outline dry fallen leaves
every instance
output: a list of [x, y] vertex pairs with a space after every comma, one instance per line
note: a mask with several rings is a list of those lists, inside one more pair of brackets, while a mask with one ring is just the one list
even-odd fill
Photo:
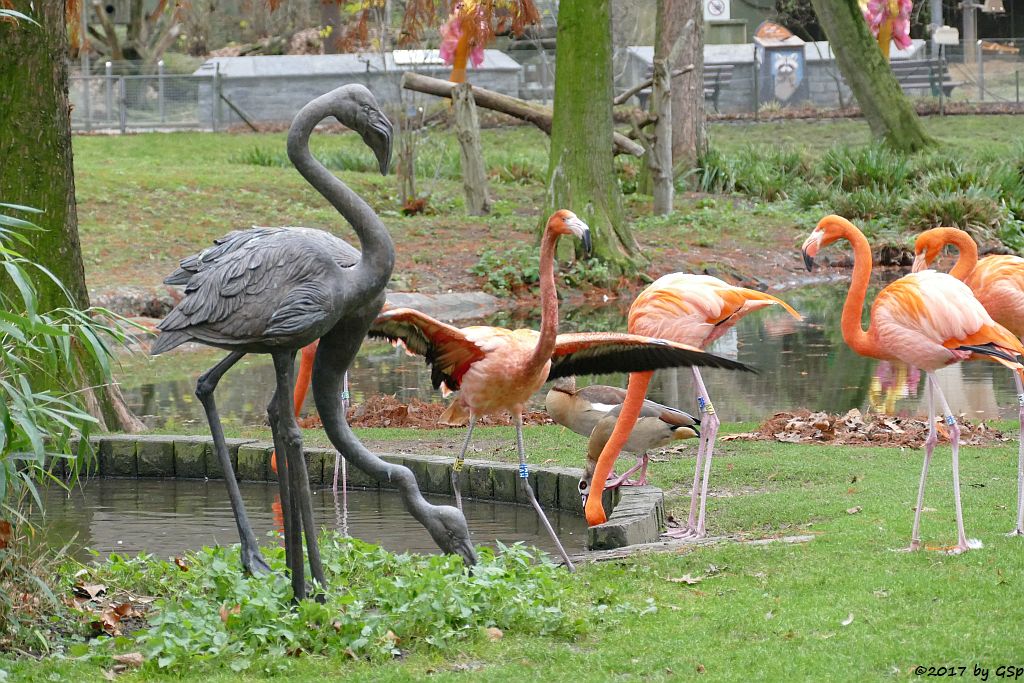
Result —
[[0, 520], [0, 549], [4, 549], [7, 548], [13, 537], [13, 528], [10, 522], [6, 520]]
[[[858, 409], [853, 409], [842, 415], [804, 410], [777, 413], [760, 425], [757, 431], [726, 436], [723, 440], [770, 440], [792, 443], [834, 443], [848, 445], [888, 445], [906, 447], [921, 447], [928, 432], [928, 422], [922, 419], [879, 414], [862, 414]], [[975, 423], [962, 417], [958, 421], [961, 432], [961, 443], [971, 445], [1006, 442], [1008, 438], [997, 430], [990, 428], [984, 421]], [[943, 425], [937, 424], [940, 439], [948, 440], [948, 434]]]
[[500, 628], [494, 627], [488, 627], [486, 630], [487, 639], [493, 642], [503, 639], [503, 632]]
[[862, 511], [863, 508], [860, 506], [853, 506], [855, 507], [848, 508], [845, 512], [849, 515], [853, 515], [858, 513]]
[[130, 653], [119, 654], [113, 656], [113, 660], [117, 663], [127, 665], [125, 666], [140, 667], [144, 662], [144, 656], [139, 652], [132, 652]]
[[189, 571], [189, 566], [186, 560], [179, 556], [175, 556], [174, 561], [175, 565], [182, 571], [186, 572]]
[[73, 588], [75, 595], [91, 600], [95, 599], [106, 592], [107, 586], [103, 584], [87, 584], [79, 582]]

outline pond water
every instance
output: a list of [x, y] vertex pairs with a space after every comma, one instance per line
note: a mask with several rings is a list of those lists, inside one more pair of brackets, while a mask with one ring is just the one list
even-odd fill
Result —
[[[740, 360], [759, 370], [757, 375], [716, 370], [703, 371], [704, 379], [722, 420], [761, 420], [777, 411], [808, 408], [842, 413], [852, 408], [879, 410], [896, 414], [923, 413], [924, 377], [914, 369], [859, 357], [842, 342], [839, 320], [847, 283], [800, 288], [779, 294], [805, 316], [800, 323], [774, 307], [752, 314], [714, 344], [710, 351]], [[151, 425], [206, 424], [202, 409], [193, 394], [196, 377], [223, 356], [223, 351], [177, 351], [152, 359], [133, 358], [128, 362], [129, 373], [121, 375], [129, 405]], [[393, 394], [402, 400], [440, 401], [440, 393], [431, 386], [429, 370], [420, 357], [411, 357], [386, 343], [365, 342], [350, 375], [354, 403], [376, 393]], [[958, 364], [939, 372], [940, 382], [953, 410], [973, 418], [1016, 417], [1015, 389], [1010, 373], [993, 362]], [[218, 406], [227, 425], [266, 424], [265, 406], [272, 392], [274, 373], [268, 357], [248, 357], [224, 377], [218, 389]], [[562, 331], [624, 330], [627, 300], [596, 308], [573, 308], [562, 311]], [[691, 371], [680, 369], [656, 372], [649, 397], [694, 412]], [[521, 310], [489, 318], [485, 324], [537, 327], [540, 310]], [[599, 383], [626, 386], [625, 374], [580, 378], [580, 384]], [[534, 397], [536, 405], [543, 406], [543, 391]]]
[[[67, 492], [52, 486], [44, 492], [45, 534], [49, 544], [58, 546], [74, 538], [79, 560], [90, 558], [82, 546], [94, 549], [104, 556], [112, 552], [132, 554], [145, 551], [163, 558], [205, 545], [238, 543], [238, 534], [223, 481], [98, 479]], [[340, 492], [336, 500], [330, 489], [314, 490], [313, 502], [316, 525], [337, 530], [397, 552], [435, 553], [439, 550], [423, 527], [405, 511], [397, 492], [378, 490], [349, 490], [347, 497], [347, 514]], [[464, 500], [464, 508], [474, 544], [493, 545], [496, 539], [507, 545], [521, 541], [554, 554], [555, 548], [532, 508], [516, 505]], [[240, 488], [257, 538], [264, 539], [271, 530], [283, 530], [276, 484], [241, 483]], [[548, 518], [569, 553], [585, 550], [586, 524], [580, 516], [547, 509]], [[452, 504], [445, 497], [427, 496], [434, 504]]]

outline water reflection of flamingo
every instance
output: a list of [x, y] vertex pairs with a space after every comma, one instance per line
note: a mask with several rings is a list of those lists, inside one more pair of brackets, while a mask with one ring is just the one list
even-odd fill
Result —
[[[555, 248], [560, 235], [571, 234], [589, 243], [589, 228], [571, 212], [560, 209], [549, 218], [542, 237], [540, 255], [541, 331], [480, 326], [454, 328], [412, 309], [394, 309], [381, 314], [370, 329], [370, 335], [403, 342], [410, 351], [423, 355], [431, 365], [434, 385], [461, 391], [457, 402], [469, 410], [470, 417], [467, 435], [454, 469], [460, 469], [478, 416], [507, 411], [512, 414], [516, 430], [520, 469], [520, 484], [568, 565], [569, 560], [539, 506], [529, 483], [522, 429], [522, 413], [524, 405], [546, 380], [570, 375], [591, 374], [672, 366], [706, 365], [734, 369], [746, 369], [741, 363], [720, 358], [685, 345], [633, 335], [608, 333], [558, 334], [558, 306], [554, 275]], [[453, 475], [453, 488], [459, 501], [458, 478]]]
[[[786, 303], [774, 296], [754, 290], [736, 287], [712, 276], [675, 273], [661, 277], [642, 292], [629, 309], [628, 329], [631, 333], [671, 339], [701, 349], [718, 339], [744, 316], [765, 306], [780, 305], [796, 319], [801, 319], [800, 315]], [[634, 372], [629, 375], [627, 396], [613, 432], [600, 454], [591, 482], [591, 493], [585, 504], [586, 518], [591, 526], [607, 520], [601, 497], [607, 479], [637, 420], [652, 376], [651, 372]], [[677, 537], [702, 537], [706, 535], [705, 514], [707, 490], [715, 439], [720, 423], [697, 366], [692, 369], [702, 427], [691, 491], [690, 509], [686, 528], [668, 532]]]
[[882, 413], [894, 414], [896, 410], [896, 402], [901, 398], [916, 395], [920, 379], [920, 372], [918, 368], [899, 362], [880, 361], [877, 365], [871, 380], [868, 397], [868, 405]]
[[934, 374], [936, 370], [957, 362], [973, 359], [995, 360], [1013, 369], [1023, 369], [1017, 361], [1024, 347], [1011, 332], [994, 321], [967, 286], [951, 276], [933, 271], [925, 271], [900, 278], [883, 289], [877, 296], [871, 308], [869, 330], [861, 329], [861, 317], [871, 272], [871, 250], [866, 238], [854, 225], [842, 217], [831, 215], [822, 219], [802, 246], [805, 263], [809, 270], [819, 249], [840, 239], [847, 239], [854, 249], [854, 270], [851, 284], [843, 310], [841, 324], [844, 340], [859, 355], [885, 360], [899, 360], [924, 370], [928, 380], [928, 411], [929, 433], [925, 441], [925, 456], [919, 487], [909, 550], [920, 549], [919, 526], [928, 467], [937, 438], [934, 417], [934, 396], [938, 396], [951, 438], [954, 494], [958, 541], [951, 551], [959, 553], [980, 546], [980, 542], [968, 539], [964, 531], [959, 480], [959, 429]]
[[[913, 271], [917, 272], [929, 266], [947, 244], [958, 248], [958, 258], [949, 275], [965, 282], [995, 321], [1007, 328], [1019, 338], [1024, 337], [1024, 258], [1013, 255], [991, 255], [979, 260], [977, 244], [969, 234], [956, 228], [935, 228], [921, 233], [916, 240]], [[1024, 386], [1020, 373], [1014, 372], [1019, 408], [1018, 485], [1018, 502], [1016, 528], [1007, 535], [1024, 537]]]

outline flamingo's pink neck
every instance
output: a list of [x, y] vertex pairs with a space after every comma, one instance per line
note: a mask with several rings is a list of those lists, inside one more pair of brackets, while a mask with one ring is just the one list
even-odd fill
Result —
[[558, 332], [558, 304], [555, 286], [554, 271], [555, 248], [560, 235], [552, 230], [549, 225], [544, 231], [541, 242], [539, 275], [541, 300], [542, 304], [540, 334], [537, 344], [526, 366], [526, 372], [532, 375], [538, 373], [552, 357]]
[[872, 269], [872, 256], [869, 243], [861, 231], [851, 224], [846, 224], [842, 230], [842, 237], [850, 242], [854, 252], [854, 265], [851, 285], [842, 311], [841, 326], [843, 337], [849, 347], [858, 354], [870, 357], [880, 357], [869, 333], [864, 331], [861, 324], [862, 313]]

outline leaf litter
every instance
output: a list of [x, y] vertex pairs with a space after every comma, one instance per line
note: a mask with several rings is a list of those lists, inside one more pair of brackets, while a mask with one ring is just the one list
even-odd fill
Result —
[[[928, 433], [928, 423], [924, 419], [873, 413], [863, 414], [856, 408], [842, 415], [804, 410], [776, 413], [761, 424], [756, 431], [724, 436], [721, 440], [774, 441], [789, 443], [825, 443], [847, 445], [921, 447]], [[991, 427], [984, 421], [974, 422], [960, 415], [956, 420], [961, 432], [961, 445], [990, 445], [1010, 441], [1010, 437]], [[949, 433], [944, 423], [937, 419], [936, 428], [940, 441], [949, 441]]]

